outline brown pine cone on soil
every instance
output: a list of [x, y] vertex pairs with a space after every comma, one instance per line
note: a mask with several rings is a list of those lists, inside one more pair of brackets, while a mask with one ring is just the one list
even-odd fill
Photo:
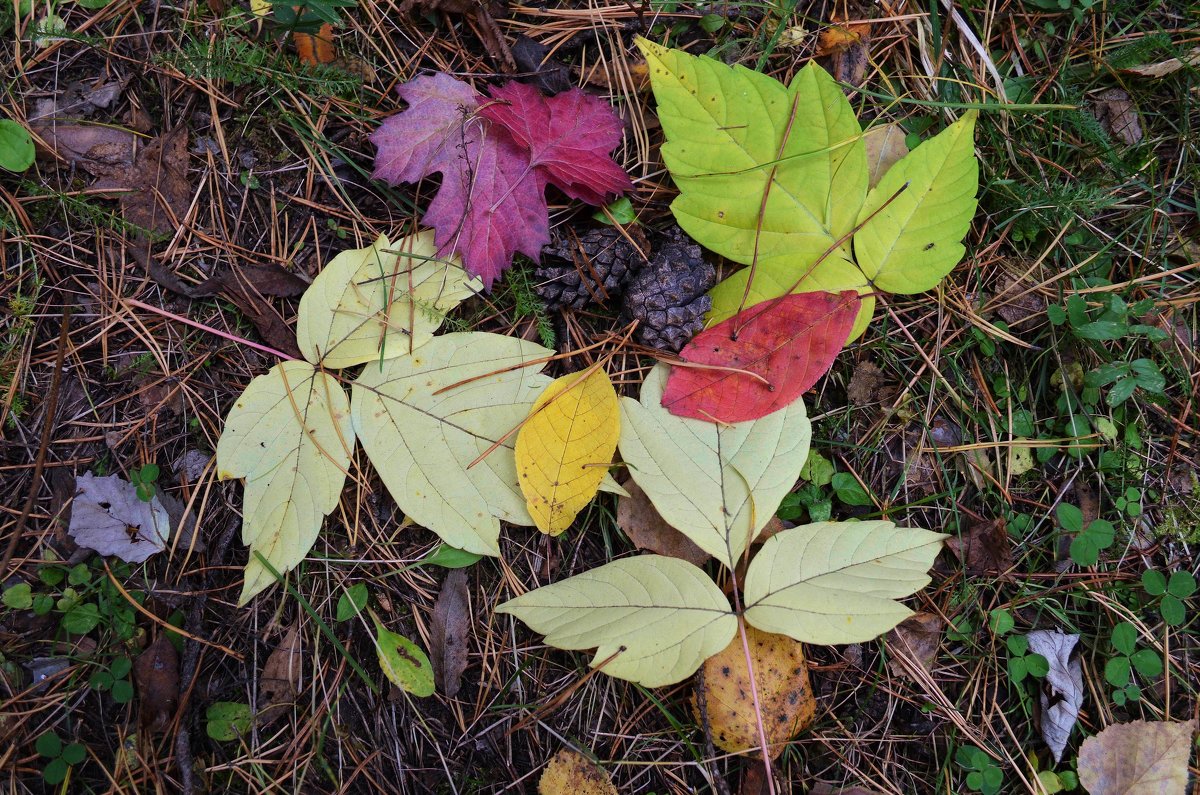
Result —
[[566, 308], [580, 309], [590, 303], [604, 303], [621, 293], [629, 277], [643, 262], [641, 253], [614, 227], [598, 227], [576, 237], [572, 235], [551, 244], [544, 249], [542, 257], [554, 259], [535, 269], [535, 290], [551, 311]]
[[627, 315], [640, 321], [636, 334], [639, 341], [648, 346], [677, 353], [704, 326], [704, 316], [711, 308], [711, 298], [706, 293], [715, 284], [716, 276], [714, 267], [703, 259], [700, 247], [692, 242], [678, 227], [672, 227], [657, 245], [650, 261], [625, 285], [624, 308]]

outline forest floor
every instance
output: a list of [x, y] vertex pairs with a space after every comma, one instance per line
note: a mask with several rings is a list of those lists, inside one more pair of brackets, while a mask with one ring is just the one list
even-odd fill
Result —
[[[429, 0], [302, 4], [302, 21], [324, 13], [338, 20], [328, 43], [297, 38], [291, 1], [258, 15], [226, 0], [166, 5], [133, 0], [0, 3], [0, 110], [42, 139], [38, 161], [22, 173], [0, 172], [0, 548], [14, 539], [0, 619], [0, 787], [7, 792], [532, 792], [549, 758], [564, 745], [585, 750], [629, 793], [766, 792], [760, 759], [714, 752], [692, 705], [692, 683], [652, 690], [593, 673], [586, 654], [559, 651], [493, 607], [524, 588], [584, 571], [633, 551], [605, 494], [560, 539], [507, 527], [500, 560], [486, 558], [467, 569], [469, 663], [457, 695], [417, 699], [389, 686], [376, 665], [371, 622], [338, 609], [350, 587], [363, 584], [384, 623], [427, 648], [445, 568], [416, 564], [436, 547], [435, 535], [407, 524], [369, 467], [348, 486], [309, 557], [288, 583], [236, 607], [247, 552], [240, 539], [241, 487], [217, 480], [211, 458], [234, 398], [275, 359], [249, 343], [293, 351], [298, 294], [337, 252], [412, 229], [434, 186], [391, 188], [372, 180], [372, 131], [403, 106], [393, 88], [421, 74], [445, 70], [480, 87], [511, 76], [580, 86], [610, 102], [627, 124], [617, 160], [633, 178], [632, 213], [646, 230], [668, 227], [674, 189], [658, 155], [662, 137], [636, 35], [787, 79], [814, 57], [843, 83], [863, 124], [897, 122], [913, 143], [982, 103], [976, 142], [981, 168], [980, 202], [963, 261], [934, 292], [887, 298], [870, 326], [807, 396], [814, 446], [840, 477], [799, 484], [780, 509], [780, 519], [879, 517], [952, 535], [927, 588], [907, 602], [922, 618], [901, 637], [809, 651], [817, 718], [773, 763], [777, 792], [967, 793], [981, 788], [983, 769], [1000, 769], [1003, 793], [1071, 791], [1080, 741], [1115, 722], [1196, 718], [1200, 645], [1185, 577], [1198, 566], [1197, 269], [1200, 265], [1200, 131], [1194, 7], [1178, 2], [1019, 0], [913, 3], [548, 2], [530, 5]], [[139, 481], [174, 500], [195, 529], [142, 565], [78, 550], [66, 533], [76, 481], [87, 472]], [[616, 329], [616, 310], [548, 311], [536, 295], [533, 263], [521, 259], [492, 290], [459, 306], [451, 323], [580, 350]], [[1019, 638], [1038, 628], [1078, 635], [1084, 708], [1059, 764], [1042, 741], [1041, 665]], [[594, 228], [593, 209], [551, 193], [551, 231], [559, 239]], [[632, 390], [650, 358], [632, 350], [609, 360], [620, 386]], [[277, 705], [245, 734], [230, 731], [229, 716]], [[582, 355], [596, 362], [615, 342]]]

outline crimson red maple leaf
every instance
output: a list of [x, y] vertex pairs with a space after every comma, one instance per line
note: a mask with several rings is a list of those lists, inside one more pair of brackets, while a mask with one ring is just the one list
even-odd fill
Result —
[[792, 294], [747, 309], [695, 337], [679, 354], [684, 361], [714, 367], [673, 366], [663, 394], [662, 405], [674, 414], [704, 420], [731, 423], [758, 419], [795, 401], [827, 371], [846, 342], [860, 307], [856, 291], [845, 291], [839, 294], [820, 292]]
[[532, 164], [545, 170], [548, 180], [566, 194], [594, 205], [604, 204], [607, 197], [623, 194], [633, 186], [629, 177], [608, 155], [622, 139], [622, 123], [608, 104], [575, 88], [546, 99], [533, 85], [512, 82], [490, 89], [489, 93], [497, 102], [484, 104], [480, 109], [480, 115], [504, 126], [514, 139], [528, 149]]
[[[548, 100], [530, 86], [499, 88], [492, 92], [530, 116], [531, 124], [509, 129], [516, 121], [509, 113], [484, 114], [480, 95], [470, 86], [444, 73], [419, 77], [396, 89], [409, 108], [385, 120], [370, 138], [378, 148], [373, 176], [393, 185], [417, 181], [440, 171], [443, 182], [422, 220], [434, 229], [440, 256], [459, 254], [467, 271], [480, 276], [488, 290], [518, 251], [538, 261], [542, 247], [549, 241], [549, 219], [543, 190], [550, 180], [569, 195], [595, 203], [631, 187], [627, 176], [604, 154], [620, 143], [621, 125], [609, 106], [576, 90]], [[572, 144], [567, 138], [576, 135], [587, 142]]]

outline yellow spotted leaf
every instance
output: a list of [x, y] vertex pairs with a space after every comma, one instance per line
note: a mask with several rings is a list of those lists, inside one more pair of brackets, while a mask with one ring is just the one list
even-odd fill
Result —
[[[770, 756], [775, 759], [784, 749], [786, 742], [812, 723], [816, 707], [802, 644], [788, 636], [764, 632], [752, 626], [746, 626], [746, 637], [754, 672], [754, 681]], [[759, 712], [755, 704], [741, 633], [735, 635], [726, 648], [707, 660], [702, 667], [694, 703], [701, 718], [707, 716], [714, 744], [723, 750], [734, 753], [762, 748], [758, 730]], [[704, 707], [703, 713], [698, 709], [702, 698]]]
[[402, 689], [419, 697], [426, 697], [435, 693], [435, 683], [432, 666], [425, 652], [408, 638], [388, 630], [372, 610], [371, 616], [376, 628], [376, 642], [377, 658], [382, 671], [391, 682]]
[[391, 244], [384, 234], [371, 246], [340, 252], [325, 267], [301, 298], [297, 327], [297, 345], [307, 360], [331, 368], [340, 368], [407, 355], [430, 340], [451, 309], [483, 288], [480, 280], [467, 274], [457, 259], [437, 258], [433, 231], [423, 231]]
[[538, 788], [538, 795], [619, 795], [607, 773], [582, 754], [569, 748], [563, 748], [558, 751], [548, 764], [539, 781]]
[[531, 517], [542, 532], [556, 536], [568, 528], [576, 516], [595, 496], [611, 462], [620, 435], [620, 416], [618, 398], [606, 372], [598, 368], [587, 374], [574, 373], [555, 380], [543, 391], [518, 434], [515, 447], [518, 480]]
[[347, 395], [335, 378], [302, 361], [287, 361], [273, 367], [267, 374], [255, 378], [236, 401], [228, 417], [216, 452], [219, 479], [243, 478], [245, 482], [242, 539], [251, 548], [240, 605], [275, 582], [275, 577], [253, 555], [259, 552], [277, 571], [284, 572], [299, 564], [315, 542], [323, 519], [337, 504], [347, 474], [355, 438]]

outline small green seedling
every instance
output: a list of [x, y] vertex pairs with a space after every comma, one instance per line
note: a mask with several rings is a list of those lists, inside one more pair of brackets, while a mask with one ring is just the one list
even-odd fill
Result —
[[1015, 621], [1010, 612], [1005, 609], [999, 608], [991, 611], [989, 615], [989, 625], [994, 634], [1000, 637], [1005, 636], [1015, 628]]
[[213, 702], [206, 711], [206, 732], [211, 739], [218, 741], [233, 741], [249, 732], [252, 715], [249, 705], [241, 702]]
[[1171, 626], [1181, 626], [1186, 622], [1187, 612], [1184, 601], [1198, 590], [1196, 579], [1189, 571], [1174, 571], [1169, 579], [1159, 571], [1147, 570], [1142, 577], [1143, 587], [1150, 596], [1161, 597], [1159, 604], [1159, 612], [1165, 622]]
[[29, 133], [20, 123], [7, 119], [0, 119], [0, 169], [17, 173], [24, 172], [33, 164], [35, 156], [35, 149], [32, 138]]
[[132, 661], [128, 656], [122, 655], [114, 658], [107, 668], [96, 671], [90, 678], [89, 683], [92, 688], [100, 692], [109, 692], [116, 703], [123, 704], [130, 702], [134, 695], [133, 685], [128, 678], [132, 668]]
[[1010, 678], [1013, 684], [1021, 684], [1029, 675], [1038, 678], [1045, 677], [1049, 671], [1049, 663], [1043, 655], [1029, 652], [1029, 645], [1027, 637], [1023, 635], [1011, 635], [1006, 640], [1006, 645], [1009, 653], [1008, 664], [1008, 670]]
[[592, 218], [605, 225], [619, 224], [624, 226], [635, 223], [637, 219], [636, 213], [628, 197], [622, 197], [609, 204], [606, 208], [593, 213]]
[[1092, 521], [1085, 526], [1082, 511], [1076, 506], [1066, 503], [1060, 503], [1055, 512], [1064, 531], [1074, 534], [1069, 551], [1072, 561], [1081, 566], [1094, 566], [1098, 561], [1100, 552], [1113, 544], [1115, 537], [1115, 529], [1109, 521], [1097, 519]]
[[159, 466], [151, 463], [131, 471], [130, 479], [136, 488], [137, 496], [144, 502], [150, 502], [156, 494], [156, 482], [160, 474]]
[[1138, 632], [1135, 626], [1128, 622], [1122, 622], [1112, 629], [1111, 642], [1117, 654], [1108, 660], [1104, 669], [1105, 679], [1116, 689], [1112, 695], [1114, 703], [1120, 706], [1128, 702], [1140, 700], [1141, 688], [1130, 680], [1133, 670], [1146, 679], [1155, 678], [1163, 673], [1163, 664], [1161, 658], [1150, 648], [1137, 649]]
[[831, 485], [838, 499], [849, 506], [869, 506], [873, 504], [871, 496], [851, 473], [838, 473], [832, 476]]
[[989, 755], [981, 749], [975, 746], [960, 746], [957, 751], [955, 757], [957, 764], [967, 772], [966, 785], [970, 790], [980, 792], [984, 795], [995, 795], [1001, 791], [1004, 781], [1003, 772]]
[[1122, 495], [1118, 496], [1114, 502], [1116, 509], [1125, 513], [1132, 518], [1136, 518], [1142, 514], [1142, 501], [1143, 495], [1141, 490], [1136, 487], [1130, 486]]
[[64, 744], [61, 738], [54, 732], [48, 732], [38, 737], [35, 743], [35, 749], [39, 755], [49, 760], [43, 769], [43, 777], [47, 784], [54, 785], [62, 783], [66, 778], [70, 768], [81, 763], [87, 758], [87, 747], [80, 743]]
[[1151, 359], [1142, 358], [1129, 362], [1119, 362], [1107, 363], [1087, 373], [1084, 379], [1085, 386], [1098, 389], [1112, 384], [1105, 398], [1108, 405], [1114, 407], [1126, 401], [1140, 388], [1146, 392], [1155, 395], [1162, 395], [1166, 386], [1166, 380], [1158, 366]]
[[348, 620], [359, 614], [367, 605], [369, 598], [368, 590], [365, 583], [357, 583], [346, 590], [339, 598], [336, 610], [336, 619], [340, 622]]
[[15, 610], [27, 610], [32, 608], [33, 604], [33, 596], [31, 586], [27, 583], [19, 583], [4, 590], [2, 597], [0, 597], [0, 601], [5, 606]]

